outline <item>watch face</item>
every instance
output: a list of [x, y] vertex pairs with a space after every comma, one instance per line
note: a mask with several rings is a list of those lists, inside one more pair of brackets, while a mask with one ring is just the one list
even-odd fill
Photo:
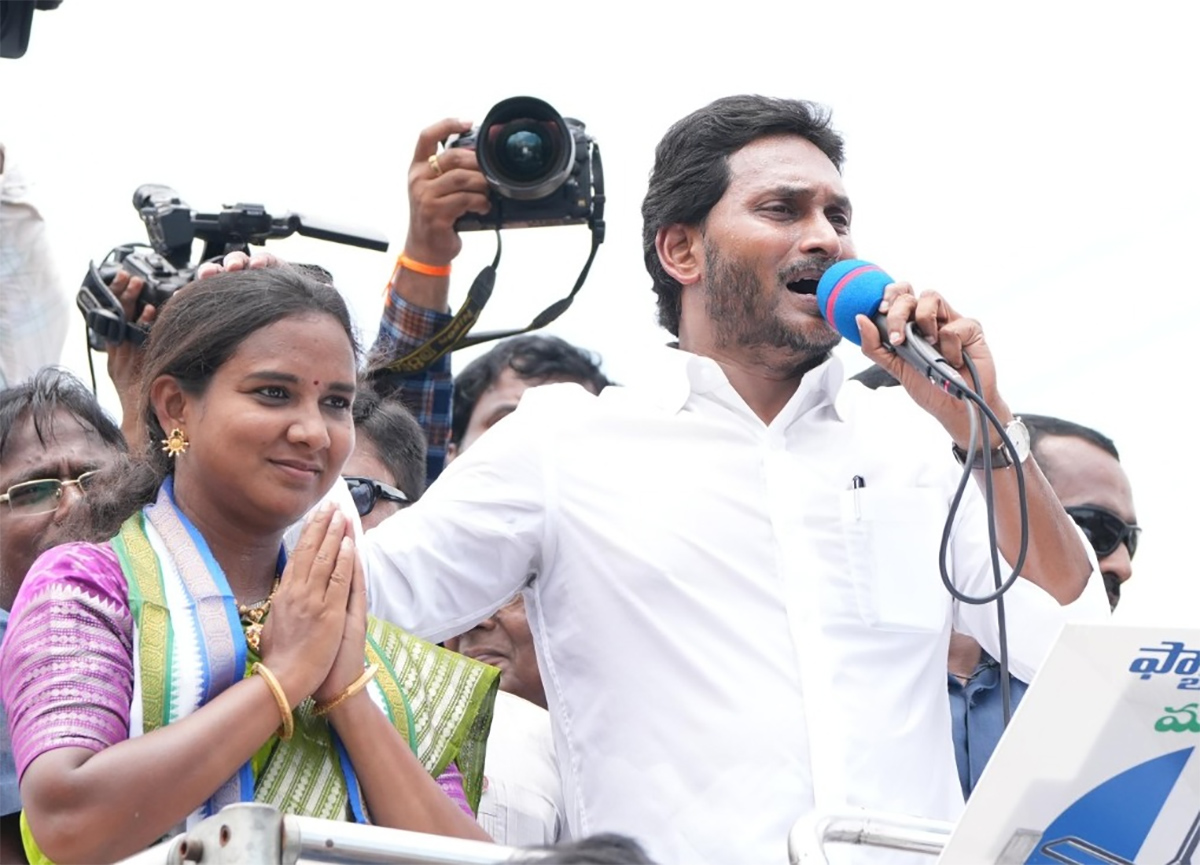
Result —
[[1006, 427], [1006, 433], [1013, 444], [1017, 452], [1017, 462], [1024, 462], [1030, 451], [1030, 442], [1027, 428], [1018, 417]]

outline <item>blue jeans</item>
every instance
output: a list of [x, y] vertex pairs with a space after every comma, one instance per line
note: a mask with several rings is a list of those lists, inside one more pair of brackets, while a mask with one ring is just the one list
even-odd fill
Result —
[[[964, 798], [968, 798], [996, 747], [1004, 729], [999, 663], [984, 652], [979, 664], [965, 686], [953, 675], [948, 676], [948, 691], [952, 722], [952, 733], [958, 770]], [[1029, 685], [1010, 675], [1010, 705], [1014, 713]]]

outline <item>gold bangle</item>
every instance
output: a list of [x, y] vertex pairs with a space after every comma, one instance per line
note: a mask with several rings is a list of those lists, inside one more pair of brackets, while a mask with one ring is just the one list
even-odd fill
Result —
[[283, 722], [277, 733], [280, 740], [286, 741], [292, 738], [294, 731], [294, 721], [291, 709], [284, 691], [274, 674], [262, 663], [256, 662], [251, 666], [251, 674], [259, 674], [270, 690], [275, 700]]
[[358, 678], [336, 697], [325, 703], [316, 705], [311, 713], [315, 716], [321, 716], [327, 714], [344, 701], [365, 688], [378, 672], [379, 664], [370, 664]]

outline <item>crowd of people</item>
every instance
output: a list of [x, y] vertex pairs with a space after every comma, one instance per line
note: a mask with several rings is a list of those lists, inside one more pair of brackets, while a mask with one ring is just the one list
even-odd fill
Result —
[[[1024, 496], [996, 431], [988, 431], [999, 557], [1021, 569], [1009, 593], [1006, 652], [992, 607], [960, 603], [943, 588], [937, 555], [947, 517], [958, 509], [945, 554], [958, 591], [983, 596], [995, 587], [982, 469], [957, 496], [971, 429], [965, 406], [896, 357], [872, 321], [857, 322], [871, 373], [848, 382], [814, 293], [822, 272], [855, 254], [850, 200], [841, 178], [843, 143], [823, 105], [747, 94], [715, 100], [671, 125], [659, 144], [642, 209], [644, 257], [669, 343], [630, 382], [612, 383], [593, 352], [540, 333], [504, 339], [453, 376], [451, 354], [414, 373], [388, 367], [449, 324], [450, 268], [462, 247], [454, 221], [493, 206], [473, 149], [440, 144], [469, 126], [447, 119], [420, 133], [409, 173], [409, 224], [373, 346], [361, 353], [337, 285], [265, 253], [206, 263], [161, 309], [137, 309], [140, 279], [118, 276], [113, 293], [149, 333], [144, 347], [110, 346], [108, 367], [123, 401], [118, 423], [72, 375], [51, 365], [17, 373], [0, 395], [0, 605], [6, 628], [1, 652], [3, 861], [118, 861], [236, 801], [268, 801], [284, 811], [535, 848], [568, 862], [783, 863], [791, 823], [814, 808], [852, 806], [954, 820], [1004, 726], [996, 716], [997, 658], [1006, 655], [1015, 704], [1066, 620], [1104, 621], [1129, 577], [1139, 534], [1131, 491], [1111, 441], [1093, 430], [1043, 415], [1015, 415], [1003, 397], [982, 326], [935, 293], [891, 283], [881, 308], [893, 344], [910, 321], [961, 372], [971, 359], [987, 403], [1013, 436], [1027, 428], [1033, 457], [1021, 456]], [[867, 861], [889, 861], [887, 852], [854, 850]]]

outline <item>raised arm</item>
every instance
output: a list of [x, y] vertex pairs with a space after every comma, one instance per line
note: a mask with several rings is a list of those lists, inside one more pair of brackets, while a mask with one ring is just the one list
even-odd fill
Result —
[[[108, 374], [114, 385], [122, 408], [121, 428], [131, 452], [138, 453], [146, 446], [143, 419], [138, 415], [137, 406], [140, 389], [144, 347], [126, 339], [119, 343], [110, 343], [106, 349]], [[157, 308], [152, 304], [148, 304], [138, 313], [137, 300], [145, 286], [144, 280], [121, 269], [113, 278], [110, 289], [122, 306], [126, 320], [147, 330], [157, 316]]]
[[[880, 312], [885, 312], [892, 341], [903, 341], [906, 322], [915, 321], [918, 331], [930, 339], [946, 360], [971, 382], [963, 358], [966, 353], [972, 360], [981, 379], [981, 395], [1004, 426], [1014, 418], [998, 390], [995, 364], [979, 322], [959, 315], [937, 292], [923, 292], [918, 298], [908, 283], [894, 283], [887, 288]], [[1075, 527], [1035, 461], [1027, 458], [1023, 464], [1029, 532], [1027, 555], [1021, 573], [1064, 605], [1079, 598], [1092, 572], [1087, 551]], [[949, 395], [882, 346], [879, 330], [864, 316], [857, 317], [864, 354], [896, 377], [916, 402], [940, 421], [957, 447], [965, 449], [969, 442], [968, 404]], [[996, 506], [997, 539], [1000, 552], [1009, 563], [1016, 562], [1020, 541], [1020, 500], [1015, 470], [995, 469], [992, 476]], [[989, 427], [983, 446], [995, 449], [1000, 445], [999, 435]], [[983, 485], [983, 472], [975, 471], [976, 481]]]
[[[466, 212], [485, 213], [490, 209], [487, 182], [478, 168], [474, 150], [456, 147], [439, 153], [439, 144], [452, 134], [469, 131], [471, 123], [448, 118], [423, 130], [418, 139], [408, 177], [410, 221], [403, 251], [391, 275], [378, 333], [371, 355], [373, 368], [400, 357], [420, 347], [451, 320], [449, 309], [450, 265], [463, 246], [454, 224]], [[447, 353], [428, 368], [415, 373], [383, 372], [375, 376], [376, 387], [383, 393], [395, 393], [414, 414], [426, 433], [428, 449], [428, 479], [431, 483], [443, 469], [449, 439], [452, 383], [450, 357]]]

